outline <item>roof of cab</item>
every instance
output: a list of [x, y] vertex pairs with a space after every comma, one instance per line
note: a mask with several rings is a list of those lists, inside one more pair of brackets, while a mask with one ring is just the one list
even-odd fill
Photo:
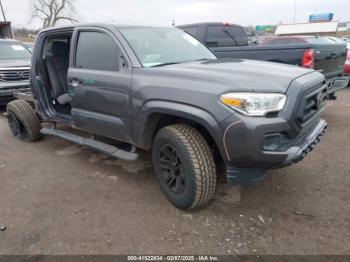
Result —
[[42, 32], [46, 32], [56, 30], [73, 29], [79, 27], [108, 27], [123, 28], [127, 27], [134, 28], [140, 27], [149, 28], [174, 28], [170, 26], [152, 25], [144, 25], [146, 24], [141, 25], [129, 24], [131, 25], [124, 24], [104, 23], [77, 23], [79, 24], [74, 24], [61, 26], [57, 26], [44, 29], [41, 30], [40, 33]]
[[186, 27], [197, 26], [208, 25], [213, 26], [217, 25], [228, 26], [236, 26], [243, 27], [243, 26], [229, 22], [198, 22], [200, 23], [196, 23], [188, 24], [179, 25], [176, 27]]

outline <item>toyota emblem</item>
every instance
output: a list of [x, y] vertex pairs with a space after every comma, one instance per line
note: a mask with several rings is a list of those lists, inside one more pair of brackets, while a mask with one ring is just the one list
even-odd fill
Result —
[[25, 76], [24, 72], [20, 71], [19, 71], [17, 72], [16, 72], [18, 77], [22, 79], [26, 78], [25, 77]]

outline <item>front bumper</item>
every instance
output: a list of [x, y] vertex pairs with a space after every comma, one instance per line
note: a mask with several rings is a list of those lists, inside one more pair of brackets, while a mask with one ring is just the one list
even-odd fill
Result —
[[28, 92], [31, 90], [29, 81], [21, 81], [19, 82], [0, 82], [0, 105], [6, 104], [8, 102], [14, 99], [14, 93], [17, 92]]
[[326, 107], [326, 102], [328, 94], [328, 86], [323, 75], [316, 72], [312, 72], [296, 79], [292, 81], [286, 92], [288, 98], [283, 110], [277, 113], [268, 114], [264, 117], [251, 117], [233, 112], [231, 116], [227, 118], [220, 123], [221, 130], [223, 130], [223, 145], [218, 147], [220, 151], [227, 168], [227, 174], [228, 182], [253, 182], [261, 180], [264, 176], [267, 170], [284, 167], [302, 160], [320, 141], [327, 127], [326, 122], [322, 119], [322, 115]]
[[286, 166], [291, 164], [296, 163], [304, 159], [307, 154], [313, 150], [318, 143], [319, 143], [326, 131], [327, 125], [326, 121], [322, 119], [307, 137], [304, 144], [303, 144], [299, 146], [294, 146], [289, 149], [288, 148], [287, 154], [288, 153], [287, 157], [283, 163], [282, 162], [282, 166]]
[[[323, 111], [322, 109], [310, 124], [298, 133], [295, 133], [294, 128], [290, 125], [288, 121], [282, 118], [261, 118], [241, 117], [241, 120], [235, 121], [225, 129], [224, 140], [225, 158], [226, 164], [241, 168], [272, 169], [282, 167], [288, 165], [298, 158], [302, 151], [309, 145], [316, 141], [314, 137], [324, 131], [327, 125], [326, 122], [319, 117]], [[270, 136], [277, 137], [277, 142], [268, 143]]]
[[241, 145], [241, 157], [236, 159], [234, 155], [230, 155], [231, 159], [227, 166], [227, 179], [229, 183], [256, 182], [264, 178], [267, 170], [272, 169], [281, 168], [298, 162], [304, 159], [309, 152], [311, 152], [320, 141], [326, 131], [327, 125], [325, 120], [322, 119], [309, 130], [295, 138], [290, 140], [290, 144], [296, 141], [302, 141], [298, 144], [295, 144], [284, 151], [265, 151], [263, 143], [257, 141], [262, 140], [263, 142], [264, 136], [258, 135], [256, 139], [252, 139], [255, 148], [252, 147], [249, 151]]

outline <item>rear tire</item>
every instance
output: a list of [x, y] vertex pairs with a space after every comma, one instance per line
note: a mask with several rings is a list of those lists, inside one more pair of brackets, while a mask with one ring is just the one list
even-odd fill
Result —
[[212, 153], [207, 143], [200, 133], [194, 128], [188, 125], [182, 124], [175, 124], [164, 128], [159, 131], [154, 139], [152, 157], [154, 170], [158, 181], [163, 192], [169, 201], [175, 206], [181, 209], [185, 209], [189, 210], [204, 205], [214, 196], [217, 182], [216, 169], [214, 158]]
[[41, 125], [40, 121], [36, 113], [29, 103], [22, 99], [18, 99], [9, 103], [7, 106], [7, 116], [9, 125], [12, 132], [14, 136], [20, 140], [27, 141], [36, 141], [42, 139], [42, 134], [40, 133]]

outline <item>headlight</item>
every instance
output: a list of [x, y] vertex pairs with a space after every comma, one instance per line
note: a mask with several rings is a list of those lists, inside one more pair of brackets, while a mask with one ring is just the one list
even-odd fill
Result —
[[232, 92], [234, 93], [229, 93], [225, 94], [220, 97], [221, 102], [235, 110], [245, 115], [252, 116], [264, 116], [270, 112], [277, 112], [282, 110], [285, 104], [286, 100], [286, 95], [277, 93], [242, 93], [236, 93]]

